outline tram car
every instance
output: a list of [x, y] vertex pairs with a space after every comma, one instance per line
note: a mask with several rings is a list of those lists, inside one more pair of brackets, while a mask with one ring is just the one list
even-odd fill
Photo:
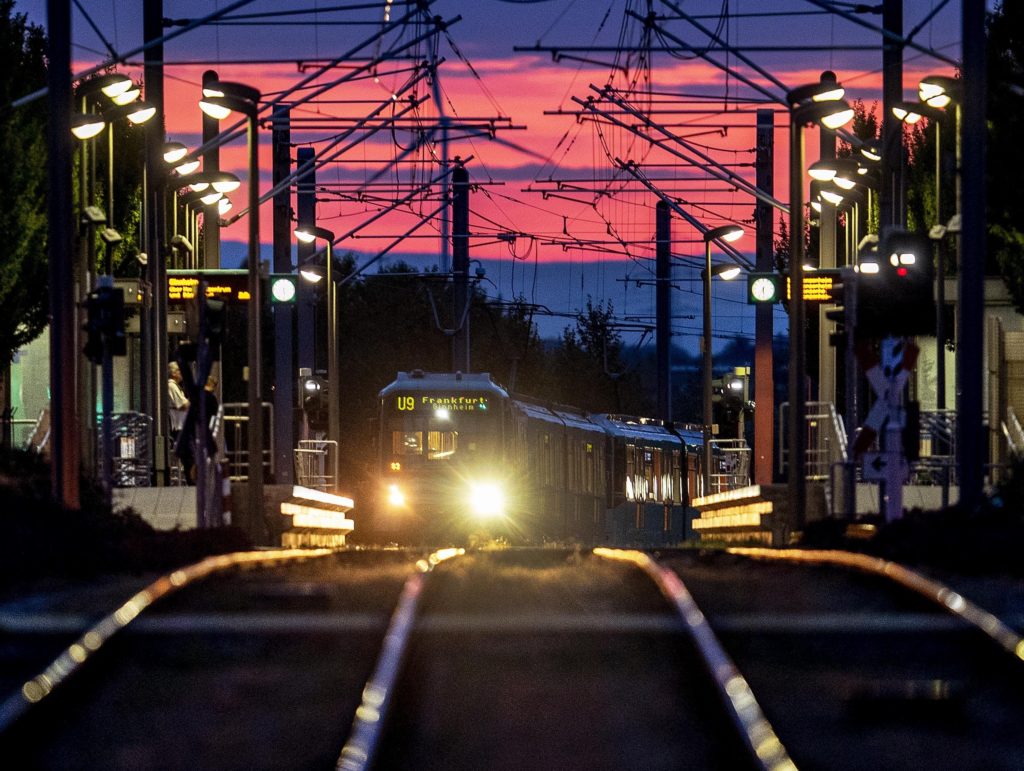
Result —
[[485, 373], [428, 373], [417, 370], [402, 373], [380, 392], [380, 422], [376, 529], [400, 541], [460, 541], [480, 532], [518, 542], [641, 543], [676, 543], [687, 537], [693, 513], [688, 504], [700, 485], [703, 441], [699, 427], [673, 425], [649, 418], [588, 413], [569, 406], [551, 404], [507, 392]]

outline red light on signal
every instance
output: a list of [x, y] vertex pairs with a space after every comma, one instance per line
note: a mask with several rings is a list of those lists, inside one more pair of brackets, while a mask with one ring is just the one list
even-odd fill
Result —
[[908, 271], [906, 267], [902, 267], [897, 268], [897, 275], [901, 277], [904, 277], [908, 275]]

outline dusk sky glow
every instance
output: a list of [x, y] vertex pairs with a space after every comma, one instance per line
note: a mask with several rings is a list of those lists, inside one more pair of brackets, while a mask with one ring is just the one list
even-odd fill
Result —
[[[654, 195], [613, 165], [612, 159], [631, 160], [708, 228], [739, 222], [749, 233], [734, 246], [753, 260], [753, 198], [618, 127], [576, 118], [579, 104], [607, 83], [625, 91], [630, 104], [649, 110], [652, 118], [753, 183], [755, 109], [775, 108], [775, 198], [788, 198], [787, 119], [784, 107], [699, 58], [681, 59], [663, 50], [672, 40], [651, 35], [651, 58], [598, 49], [642, 43], [643, 23], [628, 14], [659, 13], [658, 26], [693, 47], [709, 46], [709, 36], [675, 15], [668, 2], [637, 0], [437, 0], [428, 11], [445, 19], [463, 18], [438, 37], [443, 112], [453, 121], [497, 118], [497, 142], [453, 129], [449, 155], [465, 157], [472, 182], [470, 256], [488, 268], [483, 290], [506, 299], [520, 295], [559, 314], [572, 314], [592, 299], [613, 302], [617, 316], [653, 322]], [[204, 70], [215, 69], [220, 78], [254, 85], [270, 100], [311, 74], [316, 64], [338, 56], [381, 29], [388, 4], [345, 2], [278, 3], [256, 0], [230, 13], [236, 22], [203, 27], [176, 38], [165, 46], [166, 135], [195, 149], [201, 142], [200, 84]], [[881, 99], [881, 36], [803, 0], [672, 1], [789, 88], [817, 81], [823, 69], [834, 69], [850, 100], [861, 99], [869, 106]], [[414, 132], [382, 130], [318, 170], [317, 223], [341, 235], [378, 213], [383, 203], [439, 174], [437, 141], [416, 147]], [[381, 63], [374, 76], [353, 80], [293, 109], [292, 142], [320, 149], [351, 122], [386, 102], [384, 117], [415, 96], [425, 101], [408, 114], [424, 132], [439, 116], [430, 84], [424, 79], [394, 102], [391, 98], [413, 74], [412, 65], [430, 55], [428, 45], [411, 48], [413, 59]], [[694, 351], [699, 333], [701, 233], [680, 218], [673, 218], [676, 291], [673, 297], [677, 345]], [[904, 2], [904, 30], [908, 33], [939, 8], [914, 36], [915, 42], [954, 60], [959, 56], [960, 4], [929, 0]], [[355, 252], [361, 265], [439, 206], [437, 186], [335, 248]], [[128, 51], [142, 45], [141, 4], [83, 0], [81, 4], [114, 50]], [[724, 288], [716, 280], [714, 305], [716, 348], [737, 334], [753, 336], [753, 310], [743, 302], [744, 280]], [[386, 257], [425, 266], [438, 262], [440, 223], [435, 217]], [[74, 69], [78, 73], [105, 60], [106, 45], [77, 8], [73, 10]], [[918, 79], [929, 74], [954, 74], [951, 64], [910, 48], [904, 53], [905, 98], [915, 99]], [[166, 18], [197, 19], [229, 3], [164, 0]], [[225, 268], [245, 257], [245, 218], [223, 231]], [[733, 55], [712, 44], [711, 57], [780, 95], [785, 92]], [[423, 23], [395, 27], [362, 52], [370, 55], [427, 31]], [[245, 138], [223, 147], [220, 166], [246, 180]], [[270, 127], [260, 136], [261, 193], [270, 189]], [[594, 51], [567, 51], [557, 63], [549, 51], [514, 51], [534, 46], [593, 47]], [[45, 2], [17, 2], [32, 21], [45, 25]], [[536, 317], [543, 335], [551, 338], [571, 319]], [[263, 252], [270, 257], [271, 206], [261, 207]], [[335, 67], [310, 83], [312, 87], [341, 77], [347, 70]], [[808, 130], [808, 165], [816, 159], [817, 131]], [[141, 77], [141, 55], [120, 69]], [[408, 6], [397, 0], [389, 8], [392, 21], [401, 17]], [[307, 13], [262, 19], [243, 17], [284, 11]], [[864, 23], [881, 25], [881, 15], [857, 15]], [[784, 332], [786, 315], [778, 308], [775, 330]], [[576, 191], [556, 190], [558, 180], [579, 187]], [[241, 209], [245, 193], [238, 192], [233, 213]], [[379, 173], [375, 185], [359, 185]], [[407, 148], [402, 162], [388, 167]], [[766, 50], [793, 46], [804, 50]]]

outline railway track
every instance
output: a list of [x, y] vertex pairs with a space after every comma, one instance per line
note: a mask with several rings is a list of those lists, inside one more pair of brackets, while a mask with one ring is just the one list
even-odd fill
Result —
[[833, 552], [779, 551], [755, 549], [713, 554], [663, 553], [660, 560], [684, 580], [730, 656], [747, 679], [799, 768], [838, 769], [916, 768], [941, 769], [1018, 769], [1024, 766], [1024, 738], [1018, 728], [1024, 720], [1024, 643], [1018, 634], [956, 592], [894, 564], [867, 557]]
[[1020, 767], [1024, 745], [1017, 732], [1023, 712], [1020, 637], [959, 597], [910, 580], [897, 586], [882, 567], [877, 575], [822, 564], [766, 562], [791, 555], [763, 551], [756, 556], [663, 551], [657, 560], [635, 550], [544, 550], [419, 553], [400, 551], [320, 553], [278, 560], [247, 558], [234, 567], [195, 569], [194, 584], [173, 574], [142, 593], [85, 634], [0, 709], [0, 757], [42, 768], [746, 768]]

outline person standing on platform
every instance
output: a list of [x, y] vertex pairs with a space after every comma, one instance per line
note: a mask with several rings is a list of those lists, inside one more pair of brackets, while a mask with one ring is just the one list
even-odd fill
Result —
[[170, 432], [172, 446], [174, 446], [183, 427], [190, 403], [183, 390], [181, 385], [183, 378], [179, 365], [175, 362], [171, 362], [168, 366], [168, 385]]

